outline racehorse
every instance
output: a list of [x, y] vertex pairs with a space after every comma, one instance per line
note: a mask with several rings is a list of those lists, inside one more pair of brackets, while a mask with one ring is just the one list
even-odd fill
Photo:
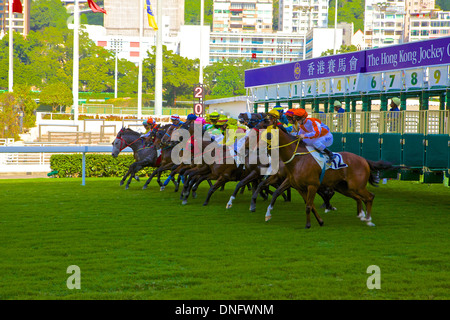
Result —
[[[117, 158], [120, 152], [124, 149], [128, 147], [132, 149], [134, 154], [134, 158], [136, 162], [141, 161], [152, 153], [152, 147], [146, 145], [144, 140], [141, 136], [141, 133], [135, 131], [129, 128], [123, 127], [118, 133], [115, 139], [112, 144], [113, 145], [112, 156], [115, 158]], [[120, 182], [121, 187], [123, 185], [127, 177], [131, 174], [139, 182], [139, 177], [132, 174], [132, 170], [129, 168], [128, 172], [125, 174]], [[154, 134], [159, 126], [152, 130], [151, 135]], [[127, 189], [130, 182], [130, 180], [127, 185]]]
[[[325, 171], [322, 182], [321, 179], [322, 169], [307, 149], [305, 143], [299, 138], [292, 137], [282, 126], [274, 126], [270, 125], [269, 121], [266, 120], [260, 124], [260, 128], [268, 128], [267, 141], [272, 138], [272, 133], [269, 131], [278, 129], [279, 143], [278, 147], [280, 159], [284, 162], [286, 168], [288, 183], [299, 192], [306, 204], [306, 224], [305, 228], [311, 228], [310, 216], [311, 210], [321, 227], [324, 223], [314, 205], [314, 199], [317, 192], [320, 187], [327, 187], [355, 200], [357, 203], [357, 214], [362, 221], [366, 221], [369, 226], [373, 226], [371, 214], [374, 194], [368, 191], [366, 187], [368, 183], [375, 186], [378, 183], [376, 173], [381, 170], [395, 169], [393, 165], [384, 161], [375, 162], [364, 158], [349, 152], [340, 152], [343, 162], [348, 166], [337, 170], [330, 169]], [[366, 208], [365, 216], [362, 206], [363, 201]], [[270, 205], [265, 217], [270, 216]]]

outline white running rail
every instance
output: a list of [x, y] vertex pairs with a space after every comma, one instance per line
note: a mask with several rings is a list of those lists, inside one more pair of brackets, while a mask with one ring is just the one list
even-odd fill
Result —
[[[85, 185], [85, 153], [112, 153], [112, 146], [0, 146], [0, 159], [2, 159], [5, 153], [7, 159], [9, 157], [14, 157], [15, 154], [24, 153], [39, 153], [43, 155], [54, 153], [82, 153], [82, 185]], [[128, 147], [120, 152], [134, 152], [131, 148]], [[3, 164], [0, 162], [1, 166]]]

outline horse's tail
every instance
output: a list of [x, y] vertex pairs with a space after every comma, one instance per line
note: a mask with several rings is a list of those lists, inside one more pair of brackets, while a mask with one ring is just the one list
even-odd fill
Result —
[[369, 165], [370, 169], [369, 183], [373, 186], [378, 186], [378, 184], [380, 180], [379, 175], [379, 171], [382, 170], [393, 170], [398, 169], [399, 166], [395, 166], [391, 163], [386, 161], [381, 160], [379, 161], [374, 161], [366, 159], [365, 159]]

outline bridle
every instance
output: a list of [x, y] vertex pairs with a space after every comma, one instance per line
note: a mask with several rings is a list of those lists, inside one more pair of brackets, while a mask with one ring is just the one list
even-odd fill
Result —
[[118, 134], [116, 138], [120, 140], [119, 152], [120, 152], [126, 148], [132, 145], [137, 141], [141, 139], [141, 137], [139, 137], [135, 140], [128, 144], [126, 140], [122, 138], [122, 134], [124, 130], [125, 129], [121, 129]]

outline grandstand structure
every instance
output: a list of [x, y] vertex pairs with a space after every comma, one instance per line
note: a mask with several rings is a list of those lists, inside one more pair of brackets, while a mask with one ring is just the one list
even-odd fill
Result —
[[[289, 108], [296, 107], [305, 108], [312, 117], [319, 119], [328, 125], [334, 136], [333, 151], [349, 151], [371, 160], [386, 160], [395, 164], [407, 166], [411, 169], [393, 173], [393, 177], [399, 177], [404, 180], [421, 180], [425, 182], [442, 182], [445, 176], [450, 177], [450, 81], [449, 77], [450, 55], [450, 37], [436, 39], [312, 59], [250, 70], [246, 70], [245, 81], [248, 104], [255, 111], [268, 111], [270, 107], [279, 104]], [[401, 111], [388, 111], [388, 101], [394, 97], [401, 98]], [[345, 109], [345, 113], [336, 113], [332, 107], [336, 100], [340, 101]], [[410, 100], [417, 100], [418, 107], [414, 110], [408, 108]], [[432, 103], [438, 107], [429, 108]], [[376, 103], [379, 107], [373, 108]]]

